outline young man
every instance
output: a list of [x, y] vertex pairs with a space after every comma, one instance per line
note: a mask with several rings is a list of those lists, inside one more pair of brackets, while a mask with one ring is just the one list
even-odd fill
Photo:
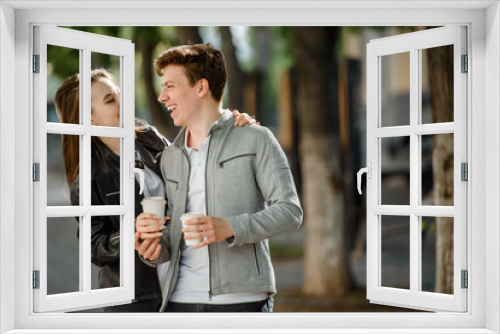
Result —
[[[141, 251], [144, 261], [153, 265], [170, 261], [167, 277], [168, 293], [164, 298], [160, 311], [179, 312], [272, 312], [272, 295], [276, 292], [274, 274], [269, 252], [268, 238], [300, 227], [303, 214], [286, 157], [273, 135], [268, 129], [258, 126], [232, 127], [234, 120], [230, 112], [223, 109], [221, 100], [226, 82], [226, 70], [223, 54], [208, 44], [173, 47], [161, 54], [155, 62], [158, 74], [163, 76], [162, 91], [158, 100], [171, 110], [175, 125], [183, 127], [176, 139], [164, 152], [161, 159], [161, 169], [165, 184], [168, 206], [167, 215], [173, 220], [147, 251]], [[152, 219], [135, 224], [137, 231], [155, 237], [162, 226]], [[203, 212], [205, 217], [188, 220], [183, 228], [179, 217], [186, 212]], [[185, 239], [204, 237], [202, 242], [194, 246], [186, 246]]]

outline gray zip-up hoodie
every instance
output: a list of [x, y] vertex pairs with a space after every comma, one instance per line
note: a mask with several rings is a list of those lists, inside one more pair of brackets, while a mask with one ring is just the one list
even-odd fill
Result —
[[[223, 242], [209, 244], [210, 272], [210, 295], [246, 292], [258, 293], [264, 292], [270, 295], [276, 293], [274, 273], [269, 253], [268, 238], [300, 227], [303, 215], [289, 165], [285, 155], [273, 134], [267, 128], [260, 126], [235, 127], [232, 113], [226, 110], [219, 120], [209, 129], [210, 141], [206, 166], [206, 206], [208, 216], [226, 218], [231, 225], [235, 235]], [[183, 128], [173, 143], [163, 153], [160, 166], [165, 183], [168, 202], [167, 216], [172, 218], [161, 238], [162, 250], [156, 263], [171, 261], [167, 274], [168, 294], [164, 296], [160, 311], [164, 311], [167, 303], [173, 292], [179, 275], [180, 246], [184, 241], [181, 230], [180, 216], [185, 213], [190, 171], [190, 161], [185, 148], [185, 128]]]

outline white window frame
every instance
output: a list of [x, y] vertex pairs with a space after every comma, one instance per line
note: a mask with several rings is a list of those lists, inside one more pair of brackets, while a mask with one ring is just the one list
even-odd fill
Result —
[[[467, 163], [466, 117], [467, 113], [467, 73], [461, 73], [461, 55], [467, 55], [466, 27], [457, 25], [427, 30], [372, 40], [367, 46], [367, 160], [371, 175], [367, 180], [367, 298], [374, 303], [434, 311], [448, 311], [463, 312], [467, 310], [467, 289], [461, 288], [461, 270], [467, 270], [467, 242], [466, 229], [467, 199], [466, 195], [468, 182], [461, 182], [460, 163]], [[454, 121], [446, 123], [421, 124], [421, 96], [422, 50], [447, 45], [453, 45], [454, 109]], [[453, 294], [441, 294], [421, 290], [422, 278], [422, 265], [421, 220], [422, 216], [454, 218], [454, 275]], [[450, 134], [454, 137], [454, 206], [422, 206], [421, 135]], [[382, 286], [382, 261], [381, 257], [382, 243], [381, 226], [383, 219], [390, 215], [408, 217], [409, 229], [409, 290]], [[380, 96], [383, 85], [388, 85], [389, 81], [382, 79], [382, 57], [408, 52], [410, 65], [409, 69], [410, 81], [409, 124], [384, 127], [382, 123], [383, 110]], [[409, 163], [410, 181], [408, 205], [384, 205], [382, 201], [382, 185], [381, 181], [382, 165], [381, 148], [383, 138], [398, 137], [408, 136], [410, 142], [409, 153]]]
[[[34, 105], [34, 162], [39, 164], [39, 181], [33, 184], [34, 206], [34, 268], [39, 274], [38, 289], [34, 289], [34, 312], [71, 311], [128, 303], [135, 298], [134, 273], [134, 234], [135, 214], [134, 197], [135, 179], [131, 170], [134, 166], [135, 127], [134, 123], [135, 49], [131, 41], [52, 26], [43, 25], [34, 27], [34, 54], [39, 55], [39, 73], [33, 73]], [[47, 122], [47, 45], [52, 45], [78, 50], [79, 58], [80, 88], [80, 124], [66, 124], [58, 122]], [[54, 217], [79, 218], [79, 291], [48, 295], [47, 286], [49, 274], [47, 268], [47, 233], [48, 219]], [[47, 206], [47, 134], [56, 134], [77, 135], [80, 139], [79, 161], [80, 205], [64, 206]], [[120, 116], [120, 127], [112, 127], [92, 126], [90, 113], [91, 69], [91, 52], [115, 56], [119, 58], [120, 68], [119, 74], [121, 91]], [[91, 220], [94, 215], [104, 216], [113, 215], [120, 216], [120, 286], [106, 289], [91, 289]], [[96, 206], [91, 204], [91, 137], [102, 136], [120, 138], [120, 205], [112, 206]]]
[[[0, 79], [0, 180], [2, 185], [0, 189], [0, 333], [41, 333], [43, 328], [56, 332], [78, 332], [70, 328], [85, 328], [87, 333], [103, 333], [126, 328], [128, 333], [142, 332], [138, 327], [142, 324], [168, 332], [176, 332], [175, 328], [192, 328], [191, 332], [200, 332], [211, 327], [213, 332], [235, 332], [234, 328], [268, 329], [267, 332], [306, 332], [341, 333], [350, 328], [350, 333], [494, 333], [500, 331], [500, 288], [498, 283], [500, 275], [500, 230], [498, 224], [500, 220], [500, 174], [498, 168], [500, 161], [500, 137], [498, 133], [500, 101], [500, 12], [497, 1], [437, 1], [428, 2], [408, 1], [387, 1], [294, 1], [182, 2], [120, 2], [123, 9], [117, 9], [113, 1], [86, 2], [4, 1], [0, 4], [0, 68], [2, 72]], [[31, 192], [32, 135], [33, 131], [30, 80], [31, 31], [34, 24], [81, 25], [312, 25], [378, 26], [463, 24], [469, 27], [469, 62], [468, 129], [469, 174], [468, 231], [469, 305], [468, 312], [463, 314], [447, 313], [424, 314], [416, 313], [391, 313], [383, 314], [363, 313], [240, 315], [215, 315], [131, 314], [34, 314], [32, 310], [31, 269], [30, 250], [32, 230], [33, 212], [25, 209], [32, 206], [26, 195]], [[134, 11], [134, 7], [150, 8]], [[16, 207], [14, 212], [5, 208]], [[201, 321], [192, 321], [194, 316]]]

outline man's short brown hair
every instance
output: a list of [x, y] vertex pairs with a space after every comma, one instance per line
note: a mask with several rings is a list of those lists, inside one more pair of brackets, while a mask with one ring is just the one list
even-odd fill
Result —
[[163, 69], [172, 64], [184, 66], [186, 76], [187, 76], [190, 84], [193, 85], [203, 78], [207, 80], [209, 84], [209, 88], [213, 98], [218, 102], [221, 100], [226, 82], [226, 69], [224, 57], [221, 51], [214, 49], [210, 43], [198, 44], [177, 46], [169, 49], [158, 56], [155, 61], [156, 72], [159, 76], [163, 76]]

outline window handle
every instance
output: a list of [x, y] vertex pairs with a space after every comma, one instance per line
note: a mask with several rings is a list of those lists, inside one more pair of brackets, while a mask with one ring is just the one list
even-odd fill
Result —
[[371, 162], [367, 162], [368, 166], [360, 169], [357, 173], [357, 187], [359, 194], [362, 194], [361, 187], [361, 178], [363, 173], [367, 173], [367, 177], [370, 178], [371, 178]]
[[135, 161], [131, 161], [129, 165], [130, 169], [130, 178], [134, 179], [134, 174], [138, 174], [139, 176], [139, 181], [140, 189], [139, 194], [141, 194], [143, 193], [144, 185], [144, 180], [145, 178], [143, 170], [135, 167]]

